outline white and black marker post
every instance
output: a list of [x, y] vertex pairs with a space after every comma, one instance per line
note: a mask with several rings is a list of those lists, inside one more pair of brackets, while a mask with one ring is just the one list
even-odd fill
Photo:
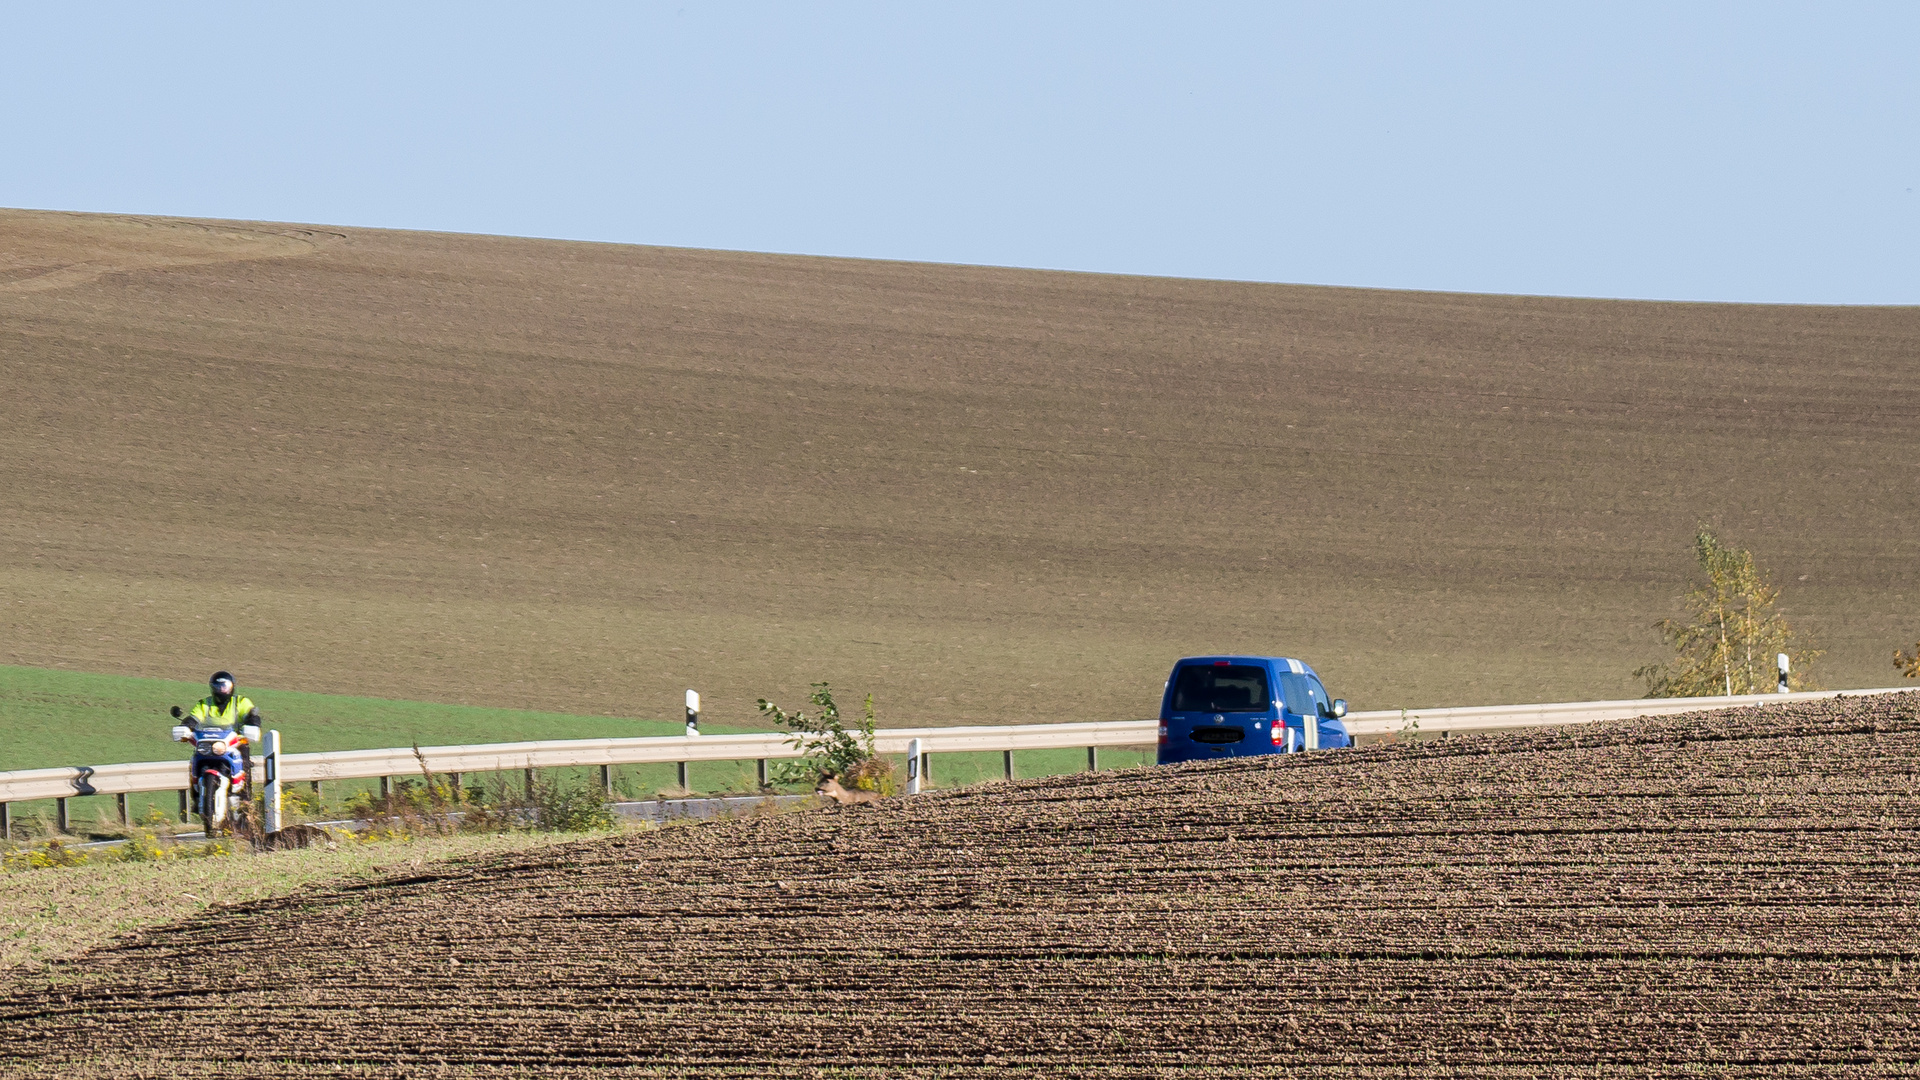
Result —
[[263, 743], [264, 755], [264, 778], [263, 791], [265, 832], [272, 833], [281, 831], [281, 784], [278, 767], [278, 758], [280, 751], [280, 733], [276, 730], [268, 730], [264, 735]]
[[698, 692], [692, 689], [687, 689], [685, 699], [686, 736], [699, 736], [700, 698]]
[[1787, 653], [1779, 653], [1776, 658], [1778, 675], [1776, 692], [1784, 694], [1789, 692], [1790, 659]]
[[908, 795], [916, 795], [921, 792], [922, 778], [921, 774], [922, 744], [920, 738], [909, 739], [908, 748], [907, 784], [906, 791]]

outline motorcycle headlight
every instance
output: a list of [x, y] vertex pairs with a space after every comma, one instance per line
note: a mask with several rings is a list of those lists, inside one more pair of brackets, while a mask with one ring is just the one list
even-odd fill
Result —
[[210, 752], [216, 755], [224, 755], [228, 753], [231, 748], [229, 743], [225, 740], [220, 740], [213, 743], [210, 748]]

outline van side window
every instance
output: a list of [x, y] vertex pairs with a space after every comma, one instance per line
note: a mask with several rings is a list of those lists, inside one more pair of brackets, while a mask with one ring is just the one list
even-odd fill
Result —
[[1325, 716], [1331, 714], [1331, 700], [1317, 678], [1302, 674], [1282, 673], [1280, 677], [1284, 696], [1284, 706], [1289, 712], [1306, 716]]
[[1333, 716], [1331, 703], [1332, 699], [1319, 680], [1315, 677], [1309, 676], [1310, 691], [1314, 694], [1314, 698], [1319, 716], [1330, 718]]

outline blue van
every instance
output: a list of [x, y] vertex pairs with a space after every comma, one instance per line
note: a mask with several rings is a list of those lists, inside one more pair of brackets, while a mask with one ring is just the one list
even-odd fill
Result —
[[1157, 761], [1162, 764], [1229, 757], [1295, 752], [1306, 749], [1306, 723], [1314, 723], [1320, 749], [1351, 746], [1351, 739], [1341, 719], [1346, 715], [1346, 701], [1331, 699], [1314, 670], [1297, 659], [1259, 656], [1205, 656], [1184, 658], [1176, 663], [1167, 681], [1160, 710]]

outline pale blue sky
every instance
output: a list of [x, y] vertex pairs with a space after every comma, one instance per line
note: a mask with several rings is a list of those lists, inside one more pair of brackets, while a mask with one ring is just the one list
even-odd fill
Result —
[[1618, 4], [706, 4], [10, 4], [0, 8], [0, 205], [497, 233], [685, 246], [1203, 277], [1472, 291], [1717, 300], [1920, 304], [1920, 4]]

